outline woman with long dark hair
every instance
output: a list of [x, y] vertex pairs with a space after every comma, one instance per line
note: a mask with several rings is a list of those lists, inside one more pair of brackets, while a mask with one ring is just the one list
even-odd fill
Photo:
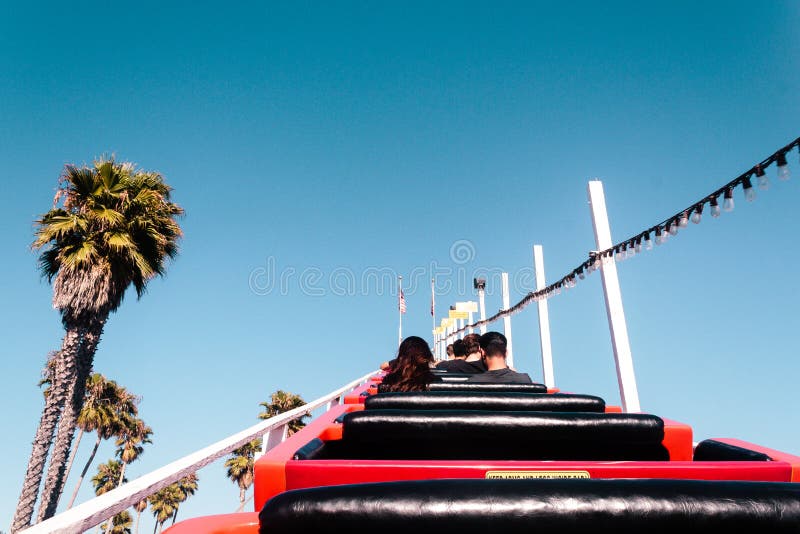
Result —
[[410, 336], [403, 340], [399, 347], [396, 361], [382, 381], [381, 391], [393, 392], [406, 391], [417, 391], [426, 390], [431, 382], [441, 380], [431, 372], [431, 365], [435, 359], [426, 341], [418, 336]]

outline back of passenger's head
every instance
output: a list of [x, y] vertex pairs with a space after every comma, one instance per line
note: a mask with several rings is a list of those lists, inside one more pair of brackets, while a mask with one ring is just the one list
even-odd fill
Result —
[[398, 349], [398, 365], [401, 364], [405, 365], [412, 364], [419, 366], [433, 361], [433, 355], [427, 342], [423, 339], [417, 336], [409, 336], [403, 340]]
[[483, 351], [485, 357], [495, 357], [497, 356], [506, 357], [507, 345], [507, 340], [505, 336], [498, 332], [487, 332], [481, 336], [479, 341], [480, 347]]
[[446, 348], [446, 352], [448, 356], [453, 356], [454, 354], [454, 348], [453, 344], [448, 344]]
[[480, 348], [479, 339], [480, 341], [480, 334], [469, 334], [463, 338], [465, 349], [467, 355], [479, 352]]
[[461, 358], [466, 357], [468, 353], [467, 354], [465, 343], [463, 340], [459, 339], [453, 343], [453, 353], [456, 358]]

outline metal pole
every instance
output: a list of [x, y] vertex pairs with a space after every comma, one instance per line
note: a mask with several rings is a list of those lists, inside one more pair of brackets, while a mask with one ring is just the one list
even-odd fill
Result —
[[402, 276], [398, 276], [398, 285], [399, 289], [398, 294], [398, 309], [399, 317], [398, 340], [398, 347], [402, 342], [402, 314], [403, 316], [402, 310], [400, 306], [400, 297], [402, 294]]
[[[507, 362], [509, 367], [513, 367], [513, 353], [512, 344], [511, 321], [510, 315], [508, 315], [503, 318], [504, 322], [504, 333], [507, 339]], [[510, 308], [510, 300], [508, 278], [508, 273], [504, 272], [501, 274], [502, 280], [502, 289], [503, 309], [506, 310]]]
[[[637, 412], [641, 411], [631, 352], [617, 271], [615, 262], [612, 260], [602, 263], [601, 272], [607, 313], [623, 411], [628, 412]], [[598, 180], [588, 182], [588, 191], [597, 249], [604, 250], [612, 246], [612, 241], [602, 182]]]
[[435, 331], [436, 327], [435, 308], [435, 281], [432, 277], [431, 282], [431, 309], [432, 323], [432, 327], [434, 331], [434, 348], [436, 344], [436, 336]]
[[[486, 280], [482, 279], [474, 278], [474, 286], [476, 290], [477, 288], [479, 299], [479, 304], [480, 320], [484, 322], [486, 318], [485, 311], [485, 288]], [[487, 329], [485, 324], [481, 324], [479, 328], [480, 330], [480, 334], [485, 334]]]
[[[547, 299], [538, 300], [538, 311], [540, 342], [542, 361], [543, 376], [545, 384], [550, 388], [555, 387], [552, 356], [548, 304]], [[534, 245], [533, 249], [534, 263], [536, 282], [536, 289], [540, 290], [546, 287], [543, 257], [543, 250], [541, 245]]]

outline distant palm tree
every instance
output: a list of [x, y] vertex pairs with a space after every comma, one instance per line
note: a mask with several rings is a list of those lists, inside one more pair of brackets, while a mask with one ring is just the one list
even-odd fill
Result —
[[120, 418], [120, 429], [119, 436], [116, 442], [117, 447], [116, 456], [120, 459], [122, 464], [120, 476], [120, 485], [124, 475], [126, 466], [137, 459], [142, 454], [144, 449], [142, 444], [152, 443], [150, 437], [153, 433], [151, 428], [140, 419], [124, 413]]
[[[266, 410], [258, 415], [259, 419], [267, 419], [305, 405], [306, 403], [301, 396], [280, 390], [276, 390], [271, 396], [270, 401], [261, 402], [260, 405]], [[306, 424], [303, 420], [310, 415], [306, 414], [288, 423], [288, 428], [287, 435], [291, 435], [303, 428]]]
[[191, 474], [184, 477], [177, 482], [163, 488], [148, 498], [151, 510], [156, 520], [154, 527], [154, 534], [162, 529], [165, 522], [171, 518], [174, 525], [180, 504], [197, 491], [198, 485], [198, 478], [195, 474]]
[[[112, 459], [105, 463], [98, 464], [98, 473], [91, 479], [97, 496], [101, 495], [118, 487], [120, 484], [121, 463]], [[122, 483], [127, 482], [127, 479], [123, 478]]]
[[118, 163], [113, 157], [100, 159], [90, 166], [67, 165], [61, 177], [53, 208], [38, 220], [33, 248], [42, 250], [39, 260], [42, 274], [54, 283], [53, 306], [60, 311], [65, 333], [56, 363], [51, 389], [34, 442], [25, 479], [12, 526], [12, 531], [21, 530], [30, 524], [46, 455], [56, 426], [51, 423], [55, 417], [58, 423], [38, 516], [39, 521], [54, 515], [65, 480], [64, 473], [84, 395], [83, 386], [91, 372], [94, 355], [109, 315], [121, 305], [126, 289], [132, 284], [140, 298], [151, 278], [164, 274], [167, 260], [177, 255], [177, 243], [183, 233], [176, 220], [184, 211], [170, 200], [171, 189], [158, 173], [137, 170], [131, 163]]
[[230, 480], [238, 485], [239, 489], [239, 493], [240, 505], [236, 512], [243, 510], [246, 500], [246, 492], [253, 483], [255, 455], [260, 451], [262, 443], [262, 439], [256, 439], [233, 451], [230, 458], [225, 461], [225, 467], [227, 467], [227, 475]]
[[[184, 502], [197, 491], [199, 479], [195, 473], [182, 478], [176, 483], [180, 498], [178, 505]], [[175, 506], [175, 508], [172, 519], [172, 524], [174, 524], [177, 517], [179, 506]]]
[[67, 465], [65, 480], [67, 479], [83, 433], [95, 431], [97, 436], [92, 452], [83, 469], [74, 489], [67, 508], [72, 508], [83, 480], [94, 459], [102, 439], [107, 439], [120, 434], [122, 426], [122, 417], [134, 417], [138, 412], [137, 404], [140, 400], [112, 380], [107, 380], [102, 374], [96, 373], [87, 378], [85, 401], [77, 420], [79, 432], [71, 455]]
[[124, 510], [113, 517], [110, 524], [106, 523], [101, 524], [101, 529], [108, 534], [131, 534], [131, 526], [133, 522], [129, 512]]
[[139, 523], [141, 514], [147, 507], [148, 503], [147, 499], [143, 499], [134, 505], [134, 507], [137, 513], [134, 530], [135, 534], [138, 534], [139, 528]]

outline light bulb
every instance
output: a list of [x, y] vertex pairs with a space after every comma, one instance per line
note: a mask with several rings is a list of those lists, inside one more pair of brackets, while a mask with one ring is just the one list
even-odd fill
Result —
[[656, 229], [655, 244], [657, 245], [661, 245], [663, 241], [662, 231], [661, 227], [657, 227]]
[[724, 211], [729, 212], [734, 209], [734, 205], [733, 192], [732, 188], [727, 188], [724, 193], [723, 208]]
[[634, 256], [636, 252], [635, 251], [635, 242], [632, 241], [628, 243], [627, 248], [627, 257], [629, 258]]
[[721, 213], [721, 210], [718, 204], [717, 197], [712, 197], [710, 201], [710, 208], [711, 216], [715, 218], [719, 217]]
[[756, 192], [752, 185], [750, 177], [746, 176], [743, 180], [743, 187], [745, 198], [748, 202], [753, 202], [756, 198]]
[[651, 239], [649, 233], [645, 233], [644, 238], [645, 249], [649, 251], [653, 249], [653, 244]]
[[674, 221], [672, 221], [668, 226], [668, 233], [674, 236], [677, 235], [678, 231], [678, 225], [679, 224]]
[[760, 164], [756, 166], [755, 174], [756, 174], [757, 179], [758, 188], [765, 191], [769, 189], [769, 180], [766, 174], [762, 168]]
[[790, 170], [788, 166], [785, 153], [783, 151], [777, 155], [776, 161], [777, 165], [777, 172], [779, 180], [785, 181], [790, 178]]
[[635, 246], [635, 253], [640, 253], [642, 249], [641, 237], [640, 237], [636, 239]]
[[682, 228], [686, 228], [688, 226], [689, 218], [688, 213], [689, 212], [685, 211], [680, 215], [680, 217], [678, 221], [678, 226]]
[[701, 223], [702, 213], [702, 204], [699, 204], [692, 213], [691, 217], [690, 218], [692, 223], [697, 224]]
[[616, 249], [615, 257], [615, 261], [620, 262], [618, 261], [622, 261], [625, 257], [625, 255], [622, 249], [618, 248], [619, 249]]
[[585, 279], [585, 275], [586, 276], [583, 270], [582, 269], [577, 272], [578, 276], [581, 280]]

